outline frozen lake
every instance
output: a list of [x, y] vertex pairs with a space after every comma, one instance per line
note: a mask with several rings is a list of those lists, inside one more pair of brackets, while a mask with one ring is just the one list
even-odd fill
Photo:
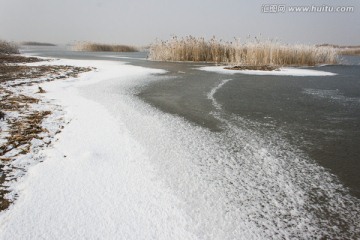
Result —
[[310, 69], [335, 73], [335, 76], [266, 76], [238, 74], [224, 74], [199, 70], [207, 64], [150, 62], [146, 60], [146, 53], [87, 53], [66, 51], [56, 48], [29, 48], [24, 53], [42, 56], [77, 59], [122, 61], [131, 65], [164, 70], [168, 72], [149, 76], [145, 79], [135, 79], [131, 85], [116, 79], [81, 88], [83, 95], [103, 105], [115, 116], [119, 116], [131, 134], [147, 151], [150, 163], [155, 168], [156, 176], [176, 196], [181, 200], [181, 207], [195, 225], [189, 226], [189, 231], [203, 239], [230, 239], [249, 236], [257, 238], [278, 236], [278, 238], [311, 238], [316, 237], [341, 238], [357, 238], [360, 233], [357, 227], [360, 215], [360, 147], [360, 57], [346, 58], [347, 65], [325, 66]]

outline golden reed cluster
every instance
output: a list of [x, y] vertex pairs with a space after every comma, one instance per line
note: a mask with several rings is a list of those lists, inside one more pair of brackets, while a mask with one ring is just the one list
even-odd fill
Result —
[[211, 62], [232, 65], [245, 65], [260, 66], [264, 65], [283, 66], [313, 66], [321, 64], [332, 64], [337, 63], [338, 59], [337, 51], [333, 48], [329, 47], [320, 47], [308, 45], [292, 45], [282, 44], [276, 41], [265, 40], [263, 41], [256, 39], [253, 41], [242, 42], [236, 38], [234, 42], [225, 42], [218, 40], [214, 37], [209, 40], [189, 36], [184, 38], [174, 37], [167, 41], [157, 41], [151, 45], [149, 57], [151, 60], [166, 61], [182, 61]]

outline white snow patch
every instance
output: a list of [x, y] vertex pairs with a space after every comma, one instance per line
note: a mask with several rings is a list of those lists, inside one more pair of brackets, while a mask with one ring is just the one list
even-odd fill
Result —
[[222, 74], [231, 74], [229, 75], [236, 74], [258, 75], [269, 75], [290, 76], [332, 76], [337, 75], [334, 73], [316, 70], [307, 69], [293, 68], [287, 68], [287, 67], [272, 71], [254, 70], [233, 70], [223, 69], [227, 66], [207, 66], [205, 67], [201, 67], [197, 69], [210, 72], [214, 72]]

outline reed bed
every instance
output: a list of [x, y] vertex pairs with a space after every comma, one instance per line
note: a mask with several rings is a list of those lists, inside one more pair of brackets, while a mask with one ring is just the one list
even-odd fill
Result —
[[0, 54], [19, 54], [19, 50], [17, 45], [14, 43], [2, 40], [0, 40]]
[[79, 51], [98, 52], [136, 52], [139, 50], [138, 49], [132, 46], [123, 45], [107, 44], [103, 44], [87, 42], [80, 42], [76, 44], [75, 43], [74, 50]]
[[332, 47], [319, 47], [307, 45], [292, 45], [282, 44], [276, 41], [271, 41], [267, 40], [263, 41], [258, 40], [243, 42], [237, 39], [233, 42], [225, 42], [218, 40], [214, 37], [209, 40], [190, 36], [183, 38], [174, 37], [169, 41], [156, 41], [150, 48], [149, 58], [152, 60], [165, 61], [181, 61], [210, 62], [231, 65], [241, 65], [262, 66], [266, 65], [275, 66], [313, 66], [321, 64], [335, 64], [338, 60], [337, 53]]

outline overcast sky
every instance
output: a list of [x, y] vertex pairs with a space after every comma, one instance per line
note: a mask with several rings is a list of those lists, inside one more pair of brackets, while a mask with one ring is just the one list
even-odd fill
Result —
[[[57, 43], [66, 43], [85, 40], [98, 42], [143, 45], [150, 43], [156, 39], [167, 39], [174, 35], [182, 36], [191, 35], [209, 38], [214, 35], [225, 40], [230, 40], [234, 37], [246, 38], [248, 35], [281, 40], [283, 42], [313, 44], [323, 43], [346, 44], [360, 44], [360, 0], [327, 0], [300, 1], [296, 0], [256, 0], [250, 1], [230, 0], [118, 0], [0, 0], [0, 38], [5, 40], [22, 41], [37, 41]], [[289, 6], [309, 5], [348, 6], [354, 6], [355, 10], [353, 13], [292, 13], [287, 11], [283, 13], [263, 13], [260, 8], [265, 4], [285, 4]]]

